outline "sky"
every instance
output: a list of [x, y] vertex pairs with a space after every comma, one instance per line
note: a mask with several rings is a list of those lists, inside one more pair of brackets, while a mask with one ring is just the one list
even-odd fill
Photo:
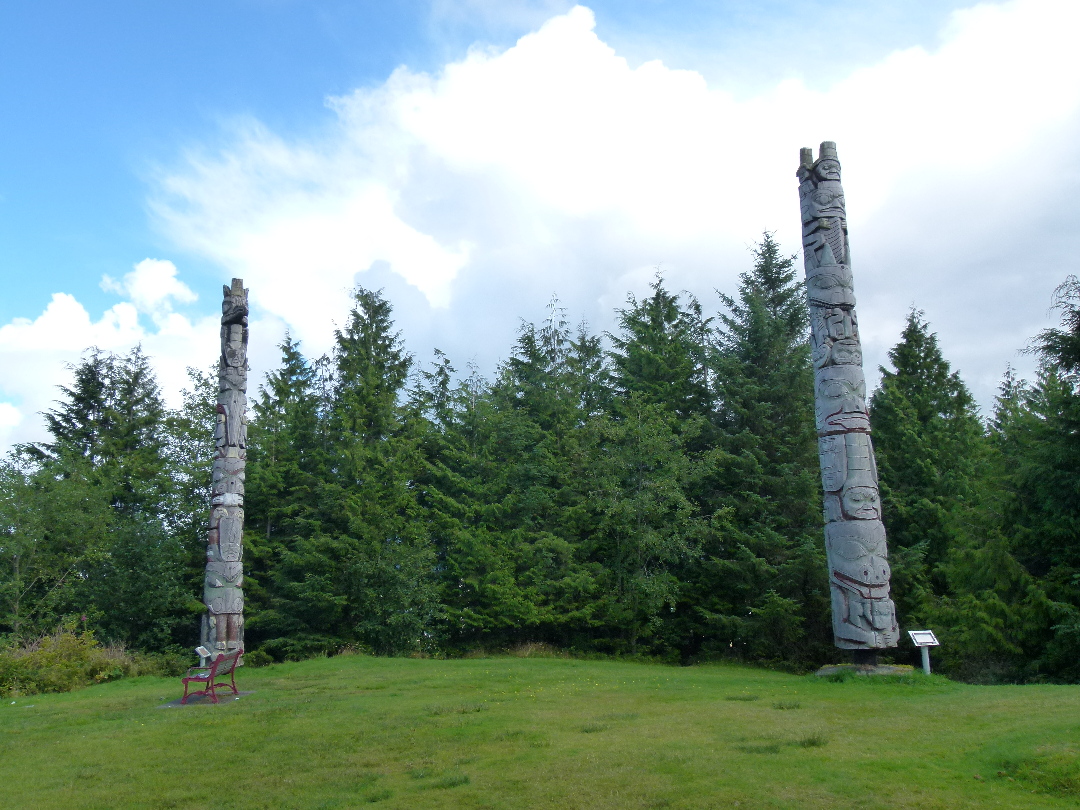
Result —
[[461, 371], [472, 363], [487, 375], [510, 353], [521, 321], [539, 321], [555, 295], [572, 323], [585, 320], [594, 332], [616, 329], [615, 311], [661, 272], [669, 289], [692, 292], [713, 313], [753, 261], [749, 250], [767, 229], [790, 255], [799, 251], [798, 148], [836, 140], [843, 170], [865, 363], [872, 383], [913, 306], [923, 310], [947, 357], [987, 411], [1008, 364], [1030, 378], [1035, 358], [1021, 351], [1039, 330], [1055, 324], [1051, 293], [1077, 267], [1080, 241], [1080, 52], [1073, 41], [1080, 10], [1074, 0], [987, 2], [856, 0], [599, 0], [583, 7], [559, 0], [228, 0], [152, 3], [136, 0], [0, 0], [0, 448], [45, 438], [42, 418], [87, 347], [125, 353], [138, 343], [153, 358], [167, 403], [178, 407], [187, 367], [207, 369], [217, 360], [221, 285], [241, 276], [250, 290], [252, 381], [274, 367], [287, 329], [310, 357], [328, 351], [357, 284], [384, 291], [408, 349], [423, 366], [439, 347]]

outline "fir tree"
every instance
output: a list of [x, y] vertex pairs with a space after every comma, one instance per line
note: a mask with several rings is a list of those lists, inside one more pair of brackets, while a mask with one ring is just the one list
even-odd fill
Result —
[[981, 483], [987, 474], [985, 434], [972, 395], [944, 357], [921, 311], [910, 311], [900, 341], [888, 354], [894, 369], [881, 368], [882, 381], [871, 397], [870, 414], [880, 479], [883, 517], [887, 531], [893, 574], [893, 589], [901, 623], [919, 616], [920, 604], [933, 593], [945, 593], [945, 577], [935, 573], [953, 548], [963, 544], [967, 526], [973, 525], [976, 504], [984, 489]]
[[617, 335], [609, 335], [613, 348], [610, 354], [614, 387], [622, 400], [635, 393], [644, 405], [659, 405], [669, 409], [682, 419], [709, 411], [711, 402], [706, 361], [706, 336], [709, 325], [696, 298], [687, 293], [684, 300], [665, 289], [661, 275], [657, 274], [650, 286], [653, 294], [641, 300], [629, 294], [626, 308], [617, 311], [620, 330]]
[[[713, 654], [733, 650], [754, 657], [808, 661], [817, 660], [827, 652], [829, 640], [827, 579], [822, 540], [817, 450], [814, 429], [812, 384], [805, 295], [794, 271], [794, 257], [785, 257], [768, 231], [753, 251], [752, 269], [741, 274], [738, 299], [720, 293], [724, 306], [710, 359], [716, 397], [713, 438], [703, 452], [691, 493], [710, 525], [701, 559], [691, 576], [695, 584], [679, 610], [684, 622], [684, 655]], [[761, 644], [761, 638], [788, 639], [790, 643], [779, 647]]]
[[[49, 561], [19, 599], [37, 599], [36, 615], [56, 618], [64, 612], [83, 615], [106, 636], [136, 647], [160, 649], [189, 641], [192, 601], [190, 532], [190, 501], [181, 490], [184, 472], [171, 455], [173, 420], [164, 408], [149, 359], [137, 348], [124, 357], [93, 349], [72, 369], [74, 381], [70, 387], [61, 387], [62, 399], [45, 416], [52, 441], [21, 448], [21, 455], [31, 465], [23, 474], [27, 499], [19, 522], [33, 526], [33, 553], [28, 557], [23, 546], [19, 568], [24, 576], [29, 558]], [[34, 597], [35, 587], [50, 582], [47, 592]]]
[[167, 488], [164, 427], [166, 412], [149, 359], [137, 346], [125, 357], [91, 348], [81, 362], [71, 367], [74, 379], [72, 387], [60, 386], [63, 397], [55, 408], [45, 413], [46, 427], [53, 440], [24, 447], [23, 452], [41, 462], [65, 457], [83, 459], [99, 482], [110, 490], [110, 498], [115, 508], [126, 511], [157, 507]]
[[438, 610], [434, 577], [434, 557], [419, 509], [413, 482], [423, 473], [418, 441], [402, 401], [411, 361], [393, 327], [390, 304], [377, 293], [358, 287], [346, 326], [336, 333], [331, 401], [327, 411], [328, 463], [322, 467], [312, 500], [319, 510], [316, 518], [306, 526], [292, 548], [283, 548], [274, 574], [277, 597], [275, 607], [278, 620], [304, 624], [304, 629], [288, 633], [294, 640], [277, 645], [286, 653], [297, 639], [309, 649], [358, 642], [387, 653], [420, 649], [434, 644], [432, 633]]

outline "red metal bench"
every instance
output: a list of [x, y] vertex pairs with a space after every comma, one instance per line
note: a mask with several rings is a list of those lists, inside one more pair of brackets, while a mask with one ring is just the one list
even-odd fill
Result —
[[[238, 693], [235, 685], [234, 672], [238, 661], [243, 654], [243, 649], [238, 649], [228, 654], [221, 653], [206, 667], [193, 667], [188, 670], [182, 680], [184, 687], [184, 695], [180, 703], [185, 704], [189, 697], [208, 695], [213, 703], [218, 703], [216, 692], [217, 688], [224, 686], [229, 687], [234, 695]], [[189, 692], [190, 684], [200, 685], [204, 688]]]

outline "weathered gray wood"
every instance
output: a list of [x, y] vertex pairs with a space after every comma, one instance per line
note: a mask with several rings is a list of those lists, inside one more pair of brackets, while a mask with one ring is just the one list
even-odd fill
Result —
[[845, 203], [835, 142], [822, 142], [816, 162], [811, 149], [803, 148], [797, 174], [800, 184], [803, 249], [815, 376], [815, 412], [824, 499], [825, 534], [832, 600], [834, 643], [841, 649], [872, 651], [896, 646], [899, 634], [890, 589], [885, 530], [882, 522], [877, 472], [871, 437], [849, 247]]
[[221, 355], [219, 361], [219, 387], [212, 480], [212, 494], [203, 598], [207, 608], [202, 621], [201, 641], [203, 646], [215, 653], [222, 652], [230, 653], [243, 647], [243, 547], [242, 543], [247, 421], [246, 404], [248, 326], [248, 291], [244, 289], [242, 279], [232, 279], [232, 287], [223, 287], [221, 330]]

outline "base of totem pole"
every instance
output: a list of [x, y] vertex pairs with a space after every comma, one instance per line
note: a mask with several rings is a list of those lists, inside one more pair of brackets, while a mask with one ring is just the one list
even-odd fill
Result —
[[819, 677], [842, 676], [847, 673], [859, 676], [907, 676], [913, 674], [914, 667], [907, 665], [891, 665], [875, 664], [871, 665], [857, 664], [824, 665], [814, 674]]
[[853, 649], [851, 652], [852, 663], [858, 667], [876, 667], [879, 662], [879, 653], [877, 649]]

